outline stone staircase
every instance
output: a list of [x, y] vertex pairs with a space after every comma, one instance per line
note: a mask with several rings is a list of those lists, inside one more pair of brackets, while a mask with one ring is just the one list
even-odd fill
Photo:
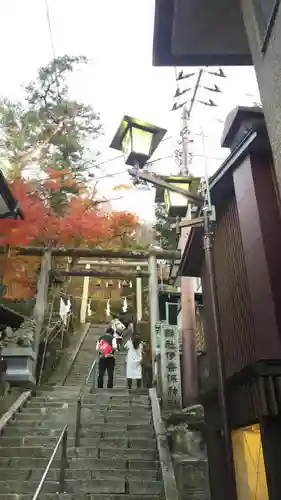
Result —
[[82, 384], [95, 355], [96, 338], [101, 331], [92, 327], [82, 345], [65, 385], [41, 388], [36, 394], [6, 427], [0, 440], [0, 500], [31, 500], [54, 448], [59, 435], [65, 424], [69, 425], [68, 450], [68, 459], [69, 465], [66, 471], [66, 493], [58, 494], [59, 482], [60, 449], [50, 470], [39, 498], [43, 500], [61, 499], [68, 500], [152, 500], [161, 500], [165, 498], [151, 411], [149, 396], [147, 391], [133, 391], [130, 395], [125, 386], [125, 366], [124, 353], [118, 353], [116, 359], [115, 387], [111, 390], [94, 390], [91, 395], [87, 386], [83, 400], [80, 448], [74, 448], [74, 440], [76, 416], [76, 401]]

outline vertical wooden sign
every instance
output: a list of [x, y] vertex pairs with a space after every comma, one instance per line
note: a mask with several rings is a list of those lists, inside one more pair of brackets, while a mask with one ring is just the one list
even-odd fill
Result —
[[181, 383], [180, 361], [179, 338], [179, 328], [176, 326], [172, 326], [161, 322], [160, 340], [161, 350], [161, 383], [162, 387], [163, 409], [166, 410], [180, 410], [182, 406]]

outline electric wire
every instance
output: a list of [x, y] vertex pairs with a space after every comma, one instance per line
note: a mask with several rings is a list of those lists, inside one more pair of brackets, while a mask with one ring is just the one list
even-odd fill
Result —
[[[50, 12], [48, 0], [45, 0], [46, 15], [49, 33], [51, 46], [53, 56], [53, 60], [56, 61], [56, 53], [52, 29], [51, 22]], [[60, 93], [60, 88], [58, 76], [57, 68], [55, 65], [55, 76], [56, 80], [57, 92], [58, 99], [60, 99], [61, 98]]]
[[53, 55], [53, 58], [56, 59], [56, 54], [54, 42], [52, 30], [50, 15], [50, 12], [48, 0], [45, 0], [46, 15], [48, 26], [49, 33], [50, 37], [51, 46]]

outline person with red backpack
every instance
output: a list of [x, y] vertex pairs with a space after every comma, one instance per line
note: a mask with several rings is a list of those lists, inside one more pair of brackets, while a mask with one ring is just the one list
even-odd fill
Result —
[[107, 388], [113, 388], [113, 383], [115, 363], [115, 352], [117, 348], [116, 340], [114, 337], [114, 329], [110, 327], [106, 330], [105, 334], [100, 337], [97, 343], [96, 349], [99, 355], [99, 365], [98, 384], [98, 388], [103, 388], [103, 384], [105, 372], [107, 372], [107, 377], [108, 379], [107, 384]]

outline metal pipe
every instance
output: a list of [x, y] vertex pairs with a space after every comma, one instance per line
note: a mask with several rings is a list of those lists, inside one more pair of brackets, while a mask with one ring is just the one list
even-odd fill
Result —
[[42, 477], [38, 486], [31, 500], [36, 500], [38, 499], [43, 487], [51, 466], [55, 458], [60, 445], [62, 444], [62, 451], [60, 467], [60, 493], [62, 493], [61, 489], [65, 486], [65, 470], [68, 465], [67, 460], [67, 445], [68, 429], [68, 425], [66, 424], [63, 429], [58, 439], [52, 454], [46, 467], [43, 473]]
[[[75, 438], [75, 448], [78, 448], [80, 445], [80, 436], [81, 424], [82, 402], [83, 396], [85, 388], [89, 381], [93, 373], [93, 379], [95, 376], [95, 369], [97, 362], [98, 361], [94, 360], [91, 366], [86, 378], [83, 383], [81, 387], [77, 401], [76, 419]], [[94, 380], [92, 380], [92, 389], [94, 386]]]
[[60, 469], [59, 482], [59, 492], [62, 493], [65, 491], [65, 472], [67, 465], [67, 445], [68, 433], [68, 429], [66, 428], [65, 432], [64, 432], [62, 440], [61, 455]]
[[96, 364], [95, 362], [94, 368], [92, 374], [92, 383], [91, 392], [93, 393], [94, 390], [96, 385]]
[[81, 418], [81, 412], [82, 406], [81, 397], [79, 397], [77, 401], [76, 421], [75, 438], [75, 448], [78, 448], [80, 444], [80, 436]]
[[[141, 180], [144, 180], [156, 186], [158, 186], [181, 195], [194, 205], [202, 207], [204, 204], [204, 198], [196, 193], [191, 192], [177, 186], [176, 184], [167, 182], [160, 177], [143, 171], [139, 173], [136, 168], [128, 169], [128, 173], [132, 176], [137, 178]], [[174, 251], [174, 253], [179, 253], [177, 258], [175, 255], [168, 260], [175, 260], [180, 259], [180, 253]], [[161, 258], [160, 253], [154, 254], [157, 258], [165, 260], [164, 254]], [[163, 253], [170, 252], [166, 250], [162, 250]]]

